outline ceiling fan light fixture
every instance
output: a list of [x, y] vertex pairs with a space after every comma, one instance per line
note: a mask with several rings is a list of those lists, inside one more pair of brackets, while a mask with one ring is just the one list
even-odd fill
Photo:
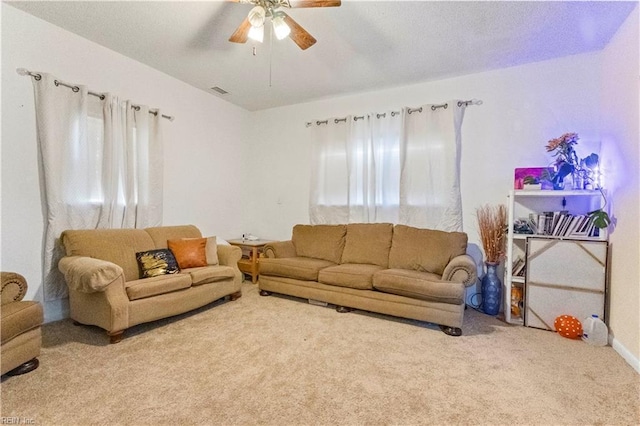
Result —
[[248, 19], [252, 27], [259, 27], [263, 26], [266, 18], [266, 10], [261, 6], [256, 6], [250, 10], [248, 15]]
[[262, 43], [264, 38], [264, 26], [251, 26], [247, 37], [255, 41]]
[[291, 30], [289, 26], [284, 22], [284, 14], [278, 13], [273, 17], [272, 22], [275, 35], [278, 40], [281, 40], [285, 38], [290, 34]]

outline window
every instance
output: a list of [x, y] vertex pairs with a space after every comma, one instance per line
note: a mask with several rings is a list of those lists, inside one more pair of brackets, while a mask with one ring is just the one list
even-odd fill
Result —
[[460, 128], [462, 121], [462, 107], [456, 102], [449, 102], [448, 107], [431, 105], [415, 109], [406, 108], [400, 113], [386, 113], [321, 121], [311, 124], [311, 131], [314, 148], [310, 203], [310, 223], [389, 222], [445, 230], [462, 230], [461, 201], [459, 187], [459, 160]]

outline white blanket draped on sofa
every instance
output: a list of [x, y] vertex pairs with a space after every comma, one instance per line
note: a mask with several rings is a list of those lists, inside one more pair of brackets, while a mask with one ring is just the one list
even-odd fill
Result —
[[91, 95], [85, 86], [78, 85], [71, 88], [57, 82], [54, 77], [45, 73], [34, 73], [32, 80], [35, 92], [36, 119], [46, 219], [43, 256], [44, 296], [47, 301], [67, 297], [67, 289], [64, 279], [57, 268], [58, 261], [64, 254], [58, 238], [65, 229], [122, 228], [143, 228], [161, 225], [162, 217], [162, 193], [163, 165], [161, 115], [159, 111], [150, 114], [147, 106], [134, 106], [128, 101], [121, 101], [111, 94]]
[[310, 196], [310, 223], [315, 224], [332, 224], [362, 222], [388, 222], [446, 231], [462, 231], [462, 207], [460, 189], [461, 128], [466, 104], [457, 100], [438, 105], [426, 105], [416, 108], [404, 108], [400, 111], [324, 120], [311, 123], [310, 130], [313, 147], [313, 160]]

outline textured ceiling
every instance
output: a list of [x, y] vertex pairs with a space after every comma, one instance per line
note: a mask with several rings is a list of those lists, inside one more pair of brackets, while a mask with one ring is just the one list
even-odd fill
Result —
[[[304, 52], [288, 39], [271, 43], [266, 33], [264, 43], [235, 44], [226, 41], [249, 11], [252, 5], [220, 1], [175, 2], [91, 1], [30, 1], [6, 3], [157, 69], [187, 83], [249, 110], [256, 110], [299, 103], [337, 95], [404, 85], [511, 66], [602, 49], [638, 2], [607, 2], [415, 1], [343, 1], [342, 6], [335, 8], [292, 9], [287, 12], [319, 41]], [[230, 93], [220, 96], [209, 88], [217, 86]]]

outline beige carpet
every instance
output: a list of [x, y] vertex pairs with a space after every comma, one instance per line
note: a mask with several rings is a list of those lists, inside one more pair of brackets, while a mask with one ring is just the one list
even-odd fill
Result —
[[122, 343], [108, 346], [105, 332], [93, 327], [75, 327], [67, 320], [45, 325], [40, 368], [26, 375], [7, 378], [2, 383], [2, 416], [16, 416], [39, 425], [74, 425], [211, 424], [222, 425], [403, 424], [573, 424], [639, 425], [640, 376], [609, 347], [594, 347], [544, 331], [508, 325], [473, 310], [466, 311], [463, 337], [448, 337], [433, 325], [358, 312], [338, 314], [335, 310], [284, 297], [259, 297], [256, 286], [245, 282], [241, 299], [203, 308], [196, 312], [128, 330]]

